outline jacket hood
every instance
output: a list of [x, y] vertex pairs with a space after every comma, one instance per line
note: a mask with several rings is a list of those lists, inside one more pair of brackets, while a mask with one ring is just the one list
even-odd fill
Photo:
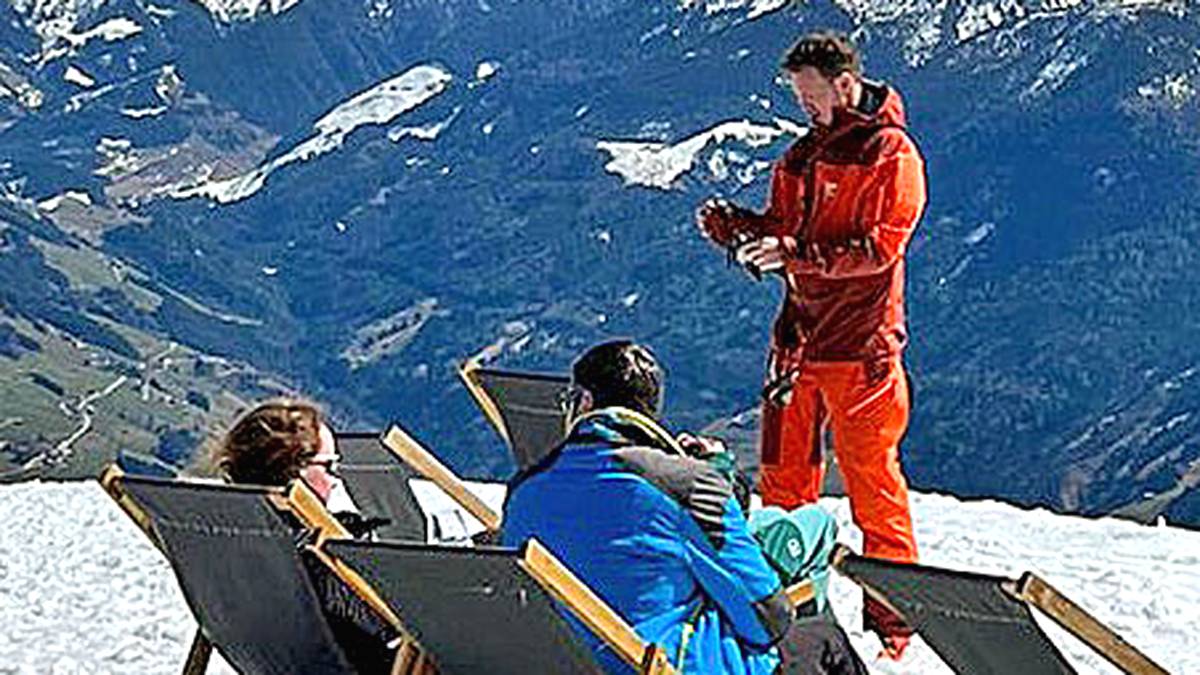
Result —
[[567, 443], [582, 443], [597, 442], [618, 446], [637, 445], [662, 449], [672, 454], [683, 454], [674, 437], [658, 421], [630, 409], [615, 406], [592, 411], [576, 421], [568, 436]]
[[898, 91], [884, 83], [867, 80], [863, 80], [863, 96], [856, 108], [836, 111], [833, 127], [838, 128], [848, 125], [871, 125], [907, 127], [904, 103]]

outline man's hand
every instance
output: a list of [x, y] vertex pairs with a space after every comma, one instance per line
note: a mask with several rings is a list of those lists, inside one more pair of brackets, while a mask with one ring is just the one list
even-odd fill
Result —
[[722, 198], [713, 198], [704, 202], [696, 212], [696, 223], [703, 236], [722, 246], [731, 246], [738, 238], [740, 233], [744, 228], [747, 211]]
[[691, 457], [698, 459], [703, 459], [726, 452], [726, 445], [718, 438], [697, 436], [684, 431], [677, 436], [677, 440], [686, 453]]
[[749, 242], [736, 250], [736, 259], [738, 263], [759, 274], [773, 272], [783, 269], [788, 258], [795, 255], [796, 247], [796, 241], [789, 237], [777, 237], [769, 236]]

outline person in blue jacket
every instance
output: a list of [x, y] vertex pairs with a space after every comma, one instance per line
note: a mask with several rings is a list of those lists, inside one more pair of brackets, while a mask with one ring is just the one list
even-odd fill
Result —
[[[776, 672], [866, 673], [840, 629], [830, 622], [794, 624], [794, 608], [749, 528], [729, 477], [709, 462], [693, 457], [654, 418], [662, 408], [663, 374], [650, 350], [628, 341], [611, 341], [592, 348], [574, 363], [568, 402], [572, 427], [565, 443], [538, 465], [516, 476], [509, 486], [502, 539], [506, 545], [518, 546], [536, 537], [628, 621], [644, 641], [660, 645], [681, 672], [755, 675]], [[579, 630], [611, 673], [629, 673], [631, 669], [589, 631]], [[786, 646], [803, 645], [804, 655]]]

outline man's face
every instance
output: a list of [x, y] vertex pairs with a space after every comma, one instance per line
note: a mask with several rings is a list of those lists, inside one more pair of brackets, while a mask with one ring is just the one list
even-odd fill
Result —
[[594, 406], [591, 393], [584, 388], [572, 383], [564, 393], [564, 398], [561, 403], [564, 414], [565, 424], [568, 429], [572, 428], [576, 420], [592, 410]]
[[805, 66], [796, 71], [789, 73], [792, 89], [799, 105], [803, 107], [809, 116], [812, 123], [817, 126], [828, 126], [832, 124], [835, 110], [846, 106], [850, 97], [848, 89], [853, 85], [847, 79], [853, 77], [848, 73], [844, 73], [833, 80], [828, 79], [812, 66]]

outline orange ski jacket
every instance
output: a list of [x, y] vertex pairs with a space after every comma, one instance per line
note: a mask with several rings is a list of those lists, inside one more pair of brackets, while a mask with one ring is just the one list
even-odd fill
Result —
[[905, 250], [926, 206], [926, 181], [924, 161], [907, 131], [903, 104], [897, 91], [883, 84], [864, 82], [864, 97], [856, 109], [838, 112], [829, 128], [818, 129], [794, 143], [774, 167], [766, 216], [750, 226], [761, 234], [791, 237], [795, 242], [786, 267], [787, 295], [774, 329], [774, 346], [791, 360], [844, 361], [872, 360], [901, 353], [907, 341], [904, 300]]

